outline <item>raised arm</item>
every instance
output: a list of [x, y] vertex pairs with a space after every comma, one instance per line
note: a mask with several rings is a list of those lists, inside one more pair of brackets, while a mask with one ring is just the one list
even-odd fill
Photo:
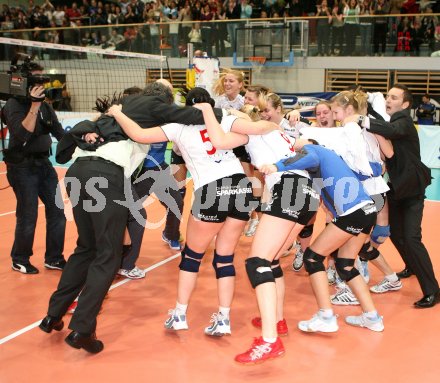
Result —
[[370, 118], [367, 118], [364, 120], [363, 127], [366, 127], [369, 132], [378, 134], [388, 139], [400, 139], [409, 136], [411, 132], [415, 128], [409, 113], [405, 112], [396, 112], [399, 113], [398, 118], [394, 118], [392, 122], [388, 122]]
[[386, 159], [387, 158], [388, 159], [394, 156], [394, 150], [391, 141], [386, 139], [380, 135], [376, 134], [374, 134], [379, 144], [381, 152], [382, 152]]
[[124, 131], [133, 141], [145, 144], [150, 143], [161, 142], [169, 140], [161, 128], [157, 127], [146, 129], [141, 128], [138, 124], [128, 117], [122, 112], [122, 105], [112, 105], [106, 114], [115, 118], [115, 119]]
[[[194, 106], [202, 111], [209, 138], [214, 147], [221, 149], [230, 149], [239, 146], [247, 144], [248, 138], [246, 135], [229, 132], [230, 133], [225, 133], [218, 122], [215, 116], [212, 108], [210, 104], [206, 103], [201, 103]], [[233, 123], [235, 124], [238, 119]]]
[[262, 172], [267, 175], [276, 172], [294, 170], [306, 170], [315, 169], [319, 166], [320, 162], [319, 158], [317, 154], [311, 150], [307, 151], [307, 144], [301, 152], [296, 152], [294, 156], [279, 161], [275, 164], [268, 165], [264, 165], [258, 169]]

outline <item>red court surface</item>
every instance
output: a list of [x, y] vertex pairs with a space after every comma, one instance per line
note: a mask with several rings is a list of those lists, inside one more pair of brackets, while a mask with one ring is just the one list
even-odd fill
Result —
[[[281, 259], [287, 286], [285, 312], [290, 332], [283, 340], [286, 350], [284, 357], [258, 365], [244, 366], [234, 363], [233, 356], [248, 349], [258, 330], [252, 327], [250, 319], [258, 313], [255, 298], [244, 270], [244, 262], [252, 239], [243, 237], [236, 251], [237, 278], [235, 299], [231, 311], [232, 336], [213, 339], [204, 335], [203, 330], [209, 323], [210, 315], [217, 310], [216, 281], [211, 263], [212, 251], [208, 252], [202, 264], [197, 287], [188, 310], [189, 331], [170, 333], [162, 328], [169, 309], [175, 306], [178, 269], [178, 258], [160, 239], [162, 227], [146, 231], [138, 266], [150, 269], [145, 279], [139, 280], [116, 279], [113, 287], [98, 319], [97, 335], [105, 344], [104, 352], [94, 355], [71, 348], [63, 340], [68, 334], [69, 315], [65, 317], [66, 327], [60, 332], [44, 333], [36, 327], [45, 315], [50, 295], [56, 287], [60, 272], [44, 270], [45, 230], [44, 208], [40, 208], [32, 261], [40, 270], [39, 275], [25, 275], [11, 270], [10, 250], [12, 245], [15, 221], [15, 199], [11, 188], [0, 191], [0, 284], [0, 383], [39, 382], [85, 383], [118, 382], [267, 382], [320, 382], [357, 382], [434, 383], [440, 380], [440, 304], [431, 309], [419, 310], [412, 308], [413, 302], [422, 297], [415, 277], [406, 279], [402, 290], [373, 297], [385, 322], [385, 332], [378, 333], [345, 325], [343, 317], [360, 312], [358, 307], [334, 307], [339, 319], [340, 331], [333, 334], [305, 334], [297, 329], [297, 321], [311, 318], [317, 309], [305, 271], [295, 272], [291, 271], [292, 256]], [[440, 222], [440, 202], [427, 202], [423, 224], [423, 237], [432, 259], [437, 275], [440, 279]], [[404, 265], [389, 240], [381, 250], [395, 269], [400, 270]], [[73, 221], [68, 221], [64, 254], [69, 255], [75, 246], [76, 230]], [[156, 202], [148, 207], [149, 220], [159, 222], [165, 210]], [[5, 166], [0, 163], [0, 188], [6, 185]], [[376, 269], [370, 266], [373, 284], [382, 279]], [[321, 215], [315, 227], [322, 227], [323, 221]], [[187, 216], [190, 201], [187, 197], [185, 211]]]

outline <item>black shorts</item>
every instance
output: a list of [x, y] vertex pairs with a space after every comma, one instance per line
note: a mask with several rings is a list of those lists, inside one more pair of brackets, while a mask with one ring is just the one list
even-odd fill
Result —
[[378, 213], [382, 210], [385, 204], [386, 198], [386, 193], [382, 193], [378, 194], [372, 195], [370, 197], [373, 201], [376, 207]]
[[297, 174], [290, 173], [283, 175], [279, 183], [275, 184], [272, 191], [271, 201], [268, 203], [263, 203], [261, 209], [262, 213], [277, 217], [298, 223], [305, 226], [317, 212], [320, 202], [320, 194], [312, 188], [312, 180]]
[[195, 218], [201, 221], [219, 223], [224, 222], [229, 217], [245, 221], [249, 219], [250, 212], [256, 207], [257, 203], [253, 198], [251, 181], [243, 174], [234, 174], [234, 175], [217, 180], [201, 187], [194, 192], [194, 200], [191, 213]]
[[171, 164], [179, 165], [184, 164], [185, 164], [183, 157], [177, 154], [176, 154], [174, 150], [172, 150], [171, 153]]
[[334, 224], [340, 229], [346, 232], [355, 236], [359, 235], [360, 233], [369, 234], [376, 222], [377, 214], [377, 210], [375, 204], [371, 203], [347, 215], [338, 217], [333, 219], [332, 222]]
[[233, 152], [238, 159], [242, 162], [251, 163], [251, 160], [249, 155], [245, 148], [245, 146], [240, 146], [233, 149]]

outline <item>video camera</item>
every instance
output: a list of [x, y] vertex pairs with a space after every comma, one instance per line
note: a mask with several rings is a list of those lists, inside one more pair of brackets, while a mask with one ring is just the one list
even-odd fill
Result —
[[[0, 98], [7, 100], [11, 97], [29, 97], [29, 92], [31, 88], [37, 85], [42, 85], [50, 83], [51, 79], [48, 76], [40, 74], [32, 74], [32, 72], [42, 70], [41, 66], [32, 60], [32, 57], [24, 54], [19, 54], [11, 60], [10, 70], [5, 73], [0, 73]], [[45, 96], [51, 100], [58, 100], [62, 98], [62, 88], [49, 87], [45, 89]], [[19, 58], [22, 58], [23, 63], [19, 64], [18, 63]]]

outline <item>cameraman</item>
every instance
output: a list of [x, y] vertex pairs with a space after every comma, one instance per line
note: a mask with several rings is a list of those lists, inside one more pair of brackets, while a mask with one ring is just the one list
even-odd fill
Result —
[[11, 252], [12, 262], [12, 269], [26, 274], [36, 274], [40, 271], [29, 262], [33, 252], [33, 245], [38, 212], [38, 197], [45, 204], [46, 222], [46, 240], [45, 267], [52, 270], [63, 270], [65, 263], [63, 252], [66, 220], [63, 209], [58, 207], [55, 202], [56, 192], [58, 185], [58, 177], [49, 159], [50, 151], [52, 142], [50, 132], [59, 140], [65, 133], [53, 109], [45, 102], [44, 85], [45, 79], [41, 76], [43, 68], [38, 64], [29, 62], [28, 83], [35, 84], [31, 87], [27, 97], [12, 97], [6, 103], [2, 112], [2, 117], [9, 129], [10, 134], [9, 147], [5, 152], [5, 162], [7, 166], [7, 178], [17, 198], [15, 238]]

